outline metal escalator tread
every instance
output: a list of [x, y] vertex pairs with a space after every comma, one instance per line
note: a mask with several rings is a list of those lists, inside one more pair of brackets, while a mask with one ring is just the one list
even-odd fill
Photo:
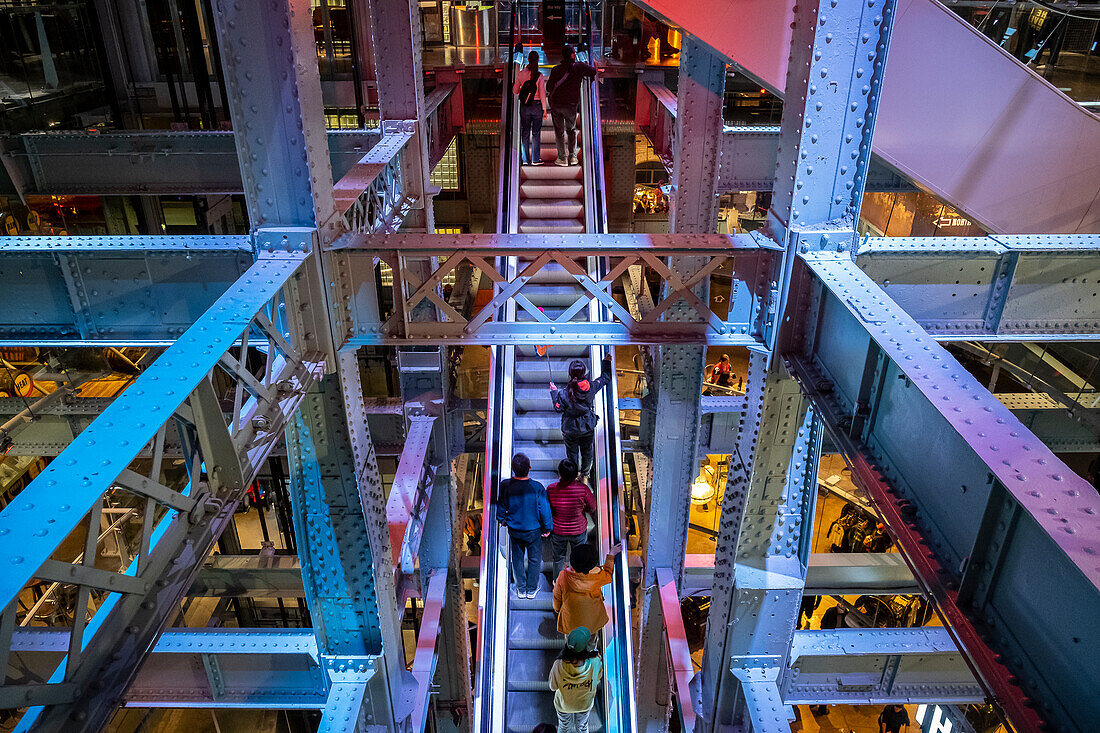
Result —
[[548, 220], [532, 220], [528, 221], [521, 221], [519, 226], [520, 233], [529, 234], [580, 234], [584, 233], [584, 227], [583, 223], [573, 220], [568, 221]]
[[[508, 598], [507, 657], [505, 671], [504, 732], [527, 733], [540, 723], [554, 724], [557, 718], [548, 681], [551, 666], [565, 643], [557, 629], [551, 594], [552, 570], [550, 542], [544, 540], [544, 558], [536, 599], [520, 599], [511, 591]], [[526, 453], [531, 460], [530, 477], [548, 486], [556, 480], [556, 466], [565, 455], [560, 414], [553, 410], [549, 379], [562, 386], [568, 379], [568, 364], [575, 358], [590, 363], [588, 344], [552, 346], [546, 356], [539, 356], [531, 345], [513, 347], [511, 433], [513, 453]], [[579, 166], [520, 166], [516, 225], [520, 233], [581, 233], [586, 231], [583, 160]], [[567, 313], [584, 295], [584, 290], [570, 273], [557, 262], [543, 265], [524, 287], [523, 294], [545, 316], [553, 320]], [[557, 157], [552, 128], [544, 125], [541, 132], [543, 161]], [[604, 730], [602, 701], [598, 696], [590, 721], [590, 731]], [[515, 308], [513, 320], [531, 322], [536, 317], [521, 307]], [[571, 316], [571, 321], [588, 321], [590, 308], [585, 306]], [[517, 263], [520, 272], [532, 261], [520, 259]]]

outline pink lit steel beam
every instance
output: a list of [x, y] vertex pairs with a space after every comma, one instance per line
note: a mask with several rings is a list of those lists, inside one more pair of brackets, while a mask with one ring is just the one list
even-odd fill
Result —
[[665, 633], [671, 669], [674, 675], [674, 686], [678, 698], [683, 730], [687, 733], [694, 732], [696, 717], [692, 704], [692, 698], [689, 686], [694, 673], [694, 669], [681, 611], [679, 594], [671, 568], [657, 568], [656, 573], [665, 628]]
[[[916, 183], [997, 233], [1088, 233], [1100, 231], [1100, 121], [935, 0], [898, 0], [881, 100], [876, 123], [873, 152]], [[723, 54], [772, 91], [782, 92], [785, 83], [794, 3], [763, 0], [646, 0], [642, 4]]]

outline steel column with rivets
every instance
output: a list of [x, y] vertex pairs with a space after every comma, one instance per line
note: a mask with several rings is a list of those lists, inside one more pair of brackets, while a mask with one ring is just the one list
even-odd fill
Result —
[[712, 719], [714, 730], [728, 724], [749, 723], [756, 732], [789, 730], [790, 710], [781, 705], [777, 680], [786, 663], [802, 599], [816, 499], [816, 483], [823, 427], [796, 383], [781, 366], [768, 373], [759, 440], [747, 493], [744, 497], [733, 567], [733, 579], [724, 644], [724, 657], [739, 685], [730, 685], [731, 679], [722, 677]]
[[866, 184], [874, 128], [896, 0], [868, 0], [859, 3], [836, 0], [812, 0], [798, 3], [795, 15], [776, 170], [776, 181], [765, 231], [788, 251], [776, 276], [776, 315], [767, 333], [768, 344], [773, 347], [784, 316], [792, 270], [797, 252], [817, 250], [848, 251], [855, 255], [856, 242], [855, 228]]
[[406, 229], [434, 232], [434, 218], [429, 180], [428, 131], [426, 125], [424, 79], [422, 61], [421, 24], [418, 5], [407, 0], [359, 0], [360, 4], [369, 6], [380, 112], [384, 129], [388, 122], [411, 125], [414, 136], [405, 150], [402, 162], [408, 194], [415, 199], [414, 207], [406, 221]]
[[[657, 568], [668, 568], [678, 587], [682, 578], [690, 500], [690, 487], [698, 470], [697, 454], [701, 413], [700, 405], [706, 346], [665, 345], [658, 349], [656, 413], [663, 428], [654, 438], [651, 489], [649, 493], [643, 543], [646, 548], [642, 606], [641, 635], [637, 651], [637, 709], [640, 729], [652, 733], [668, 730], [670, 683], [657, 575]], [[680, 71], [678, 108], [686, 111], [675, 122], [675, 191], [669, 228], [676, 233], [713, 233], [717, 226], [718, 141], [721, 132], [726, 60], [693, 39], [686, 39]], [[679, 275], [688, 276], [706, 264], [704, 258], [686, 257], [669, 258], [669, 267]], [[665, 319], [673, 321], [688, 317], [685, 300], [669, 308]], [[710, 281], [695, 288], [696, 295], [707, 302]]]
[[726, 487], [722, 502], [714, 562], [714, 575], [701, 674], [701, 698], [697, 730], [707, 730], [710, 723], [717, 719], [724, 693], [732, 695], [726, 639], [735, 606], [733, 594], [729, 591], [734, 585], [737, 549], [760, 433], [768, 371], [769, 354], [750, 351], [744, 404], [729, 461]]
[[[400, 644], [393, 621], [397, 602], [383, 598], [375, 584], [376, 560], [369, 536], [360, 491], [361, 478], [356, 475], [352, 443], [345, 421], [345, 408], [335, 376], [326, 377], [306, 396], [293, 424], [286, 434], [291, 471], [290, 494], [306, 597], [324, 665], [333, 684], [330, 701], [342, 683], [332, 674], [341, 667], [368, 666], [370, 659], [387, 651], [386, 642]], [[391, 726], [398, 716], [392, 711], [390, 696], [382, 692], [366, 695], [363, 717], [373, 724]]]
[[[787, 712], [782, 706], [776, 679], [786, 662], [804, 585], [821, 435], [820, 421], [807, 407], [796, 384], [771, 355], [754, 359], [738, 442], [731, 466], [715, 563], [716, 573], [703, 674], [702, 722], [712, 730], [739, 722], [757, 730], [789, 730]], [[796, 7], [775, 186], [766, 232], [785, 247], [786, 255], [776, 268], [765, 338], [770, 350], [789, 335], [793, 323], [804, 314], [785, 313], [795, 259], [799, 251], [828, 249], [855, 252], [855, 227], [866, 182], [874, 123], [894, 8], [893, 0], [842, 3], [838, 0], [811, 0]], [[743, 460], [754, 460], [748, 471]]]
[[[328, 367], [338, 373], [307, 398], [307, 408], [286, 433], [295, 491], [294, 520], [302, 536], [312, 538], [302, 572], [318, 634], [319, 648], [332, 684], [357, 684], [361, 678], [346, 672], [361, 667], [366, 655], [383, 654], [381, 674], [373, 676], [367, 689], [364, 713], [389, 730], [408, 714], [410, 686], [405, 679], [404, 654], [399, 631], [401, 614], [394, 586], [386, 526], [384, 494], [366, 419], [356, 357], [350, 349], [335, 355], [330, 344]], [[260, 240], [278, 248], [297, 237], [298, 245], [312, 250], [310, 275], [322, 280], [318, 245], [332, 241], [342, 226], [335, 202], [310, 4], [304, 0], [218, 0], [215, 14], [250, 221]], [[315, 323], [318, 337], [331, 334], [327, 323]]]

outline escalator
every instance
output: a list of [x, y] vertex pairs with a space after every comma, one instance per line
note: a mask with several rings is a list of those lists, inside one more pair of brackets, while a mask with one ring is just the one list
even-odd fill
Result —
[[[1100, 120], [936, 0], [897, 0], [872, 148], [874, 154], [891, 167], [995, 233], [1092, 233], [1100, 231]], [[728, 0], [638, 0], [642, 5], [728, 58], [763, 85], [783, 96], [795, 4], [750, 0], [731, 13]]]
[[[556, 480], [555, 467], [565, 454], [558, 413], [553, 410], [548, 382], [551, 372], [556, 383], [565, 384], [568, 361], [579, 358], [597, 370], [607, 346], [551, 344], [544, 358], [531, 346], [495, 346], [492, 351], [484, 492], [483, 540], [479, 597], [479, 629], [474, 731], [527, 733], [540, 723], [556, 723], [552, 692], [547, 681], [554, 660], [564, 645], [552, 606], [552, 569], [550, 543], [544, 540], [543, 570], [536, 599], [519, 599], [509, 586], [508, 531], [497, 524], [495, 500], [500, 480], [509, 476], [511, 455], [523, 451], [532, 461], [531, 477], [547, 486]], [[518, 115], [513, 95], [504, 94], [499, 233], [602, 233], [606, 231], [602, 171], [599, 126], [598, 90], [590, 83], [582, 99], [579, 166], [519, 166]], [[605, 673], [590, 720], [590, 731], [631, 732], [635, 727], [629, 591], [625, 551], [616, 560], [613, 583], [603, 589], [610, 619], [599, 640]], [[613, 370], [610, 384], [597, 396], [596, 411], [600, 419], [595, 438], [597, 520], [589, 535], [603, 558], [610, 546], [623, 540], [622, 475], [616, 385]], [[560, 263], [544, 265], [523, 288], [523, 294], [548, 317], [597, 321], [607, 317], [595, 300], [570, 310], [584, 290]], [[504, 321], [531, 321], [532, 316], [509, 299], [498, 315]], [[531, 262], [519, 257], [499, 258], [497, 265], [510, 279]], [[594, 277], [600, 274], [601, 263], [596, 257], [578, 257], [576, 261]], [[553, 150], [553, 133], [544, 128], [545, 151]], [[511, 88], [513, 66], [506, 75], [506, 90]]]

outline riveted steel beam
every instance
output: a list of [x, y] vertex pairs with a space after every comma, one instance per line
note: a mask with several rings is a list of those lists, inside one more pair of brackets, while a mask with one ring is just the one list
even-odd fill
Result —
[[[28, 133], [0, 138], [0, 156], [15, 172], [15, 177], [21, 184], [17, 188], [22, 195], [95, 195], [106, 196], [141, 195], [145, 196], [239, 194], [245, 191], [234, 143], [234, 133], [226, 131], [129, 131], [97, 133], [65, 132]], [[380, 141], [381, 130], [327, 130], [326, 134], [329, 159], [335, 176], [342, 177]]]
[[993, 235], [986, 237], [867, 238], [861, 241], [856, 262], [886, 293], [931, 334], [941, 340], [1030, 341], [1089, 340], [1100, 338], [1100, 303], [1092, 285], [1100, 275], [1100, 235]]
[[[1085, 729], [1095, 711], [1081, 701], [1096, 677], [1084, 671], [1097, 669], [1085, 649], [1097, 645], [1096, 630], [1081, 620], [1100, 613], [1100, 572], [1095, 561], [1098, 530], [1092, 518], [1100, 513], [1100, 502], [1091, 486], [1069, 469], [846, 257], [816, 253], [802, 255], [808, 266], [810, 319], [798, 345], [793, 343], [789, 354], [801, 381], [825, 415], [833, 437], [853, 462], [853, 478], [871, 493], [921, 581], [936, 600], [982, 681], [1018, 728], [1038, 727], [1040, 717], [1056, 724]], [[912, 450], [912, 435], [935, 436], [926, 451]], [[951, 473], [927, 471], [928, 449]], [[849, 367], [861, 361], [869, 366], [861, 375]], [[1035, 614], [1035, 604], [1042, 602], [1043, 614]]]
[[0, 237], [0, 276], [6, 284], [0, 293], [0, 346], [29, 345], [79, 345], [90, 341], [116, 345], [170, 343], [200, 317], [252, 264], [254, 257], [250, 239], [245, 236], [185, 236], [163, 237], [68, 236], [64, 237]]
[[944, 627], [841, 629], [830, 631], [795, 631], [788, 664], [781, 677], [782, 698], [786, 704], [872, 704], [928, 702], [964, 704], [985, 702], [986, 694], [976, 680], [950, 632]]
[[[128, 707], [183, 707], [320, 709], [325, 705], [326, 679], [318, 657], [316, 639], [311, 629], [170, 629], [161, 636], [124, 696], [123, 704]], [[69, 648], [70, 628], [23, 627], [15, 631], [11, 641], [11, 662], [30, 677], [47, 678]], [[213, 679], [208, 670], [217, 670]]]

